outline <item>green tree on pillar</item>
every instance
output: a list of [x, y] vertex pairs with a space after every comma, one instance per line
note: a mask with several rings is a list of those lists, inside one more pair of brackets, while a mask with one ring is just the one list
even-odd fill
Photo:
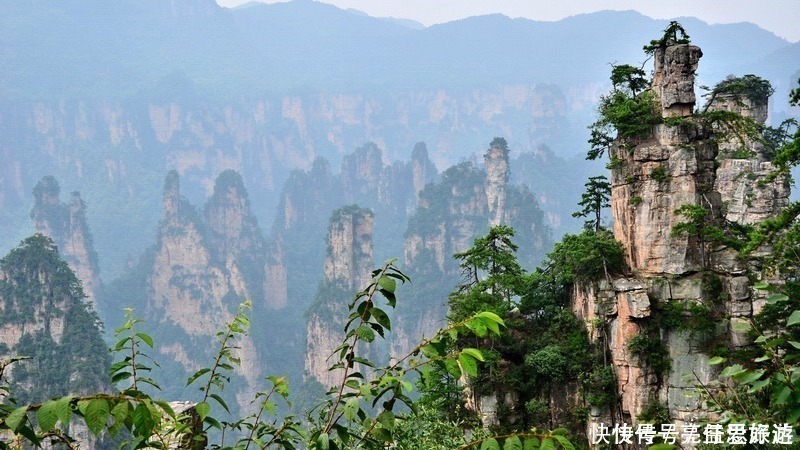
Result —
[[574, 217], [593, 217], [595, 218], [585, 221], [584, 228], [598, 232], [602, 229], [601, 222], [601, 217], [602, 209], [610, 206], [611, 186], [606, 177], [602, 175], [600, 176], [590, 177], [588, 182], [585, 184], [586, 190], [582, 195], [581, 201], [577, 204], [583, 208], [571, 215]]

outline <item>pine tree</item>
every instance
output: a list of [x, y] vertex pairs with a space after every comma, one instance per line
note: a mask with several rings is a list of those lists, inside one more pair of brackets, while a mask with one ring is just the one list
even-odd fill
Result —
[[595, 232], [599, 232], [602, 228], [601, 223], [601, 217], [602, 209], [610, 206], [611, 186], [606, 177], [602, 175], [601, 176], [591, 177], [585, 185], [586, 191], [582, 194], [582, 198], [578, 205], [584, 208], [580, 211], [572, 213], [573, 217], [588, 217], [593, 215], [595, 219], [586, 221], [584, 227], [589, 230], [594, 229]]

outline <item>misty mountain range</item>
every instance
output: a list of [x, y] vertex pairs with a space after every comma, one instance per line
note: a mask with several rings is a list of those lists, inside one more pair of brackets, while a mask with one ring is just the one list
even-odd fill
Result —
[[[469, 18], [426, 28], [411, 22], [378, 18], [307, 0], [273, 4], [249, 4], [233, 9], [221, 8], [212, 0], [141, 0], [52, 2], [36, 0], [26, 2], [0, 1], [0, 157], [7, 162], [0, 170], [0, 250], [6, 251], [30, 232], [31, 189], [42, 176], [55, 175], [66, 191], [80, 191], [89, 208], [88, 214], [104, 273], [118, 274], [126, 260], [135, 259], [144, 247], [135, 239], [151, 236], [159, 219], [160, 181], [168, 170], [177, 168], [184, 180], [184, 194], [198, 203], [209, 194], [215, 177], [226, 168], [240, 170], [250, 191], [254, 211], [263, 225], [273, 222], [279, 192], [291, 169], [305, 170], [320, 155], [337, 167], [343, 155], [373, 140], [389, 162], [406, 158], [416, 142], [425, 141], [439, 170], [481, 152], [494, 136], [506, 136], [515, 157], [526, 152], [538, 153], [558, 167], [572, 167], [576, 185], [603, 167], [587, 165], [581, 160], [598, 96], [608, 89], [609, 63], [644, 64], [642, 44], [657, 37], [667, 24], [631, 11], [584, 14], [551, 23], [493, 15]], [[681, 18], [692, 39], [708, 56], [700, 62], [699, 84], [713, 84], [729, 74], [755, 73], [770, 80], [777, 89], [771, 112], [774, 121], [790, 116], [785, 96], [800, 71], [800, 47], [752, 24], [709, 25], [694, 18]], [[577, 191], [557, 201], [562, 174], [542, 168], [541, 185], [556, 190], [535, 192], [561, 209], [548, 212], [556, 228], [569, 217]]]

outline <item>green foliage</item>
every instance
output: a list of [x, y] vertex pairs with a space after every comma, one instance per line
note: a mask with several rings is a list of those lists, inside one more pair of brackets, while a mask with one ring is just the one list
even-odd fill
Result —
[[732, 141], [737, 142], [740, 149], [733, 153], [748, 152], [747, 147], [753, 142], [764, 142], [763, 134], [765, 128], [750, 118], [735, 112], [724, 110], [706, 110], [694, 116], [700, 128], [713, 131], [714, 139], [718, 142]]
[[637, 417], [640, 423], [661, 424], [671, 423], [671, 421], [668, 408], [663, 404], [656, 400], [652, 400], [646, 404], [642, 411]]
[[701, 252], [701, 260], [704, 268], [709, 266], [709, 246], [713, 244], [725, 244], [738, 247], [739, 243], [733, 238], [729, 238], [725, 231], [716, 225], [709, 210], [702, 206], [693, 204], [684, 204], [673, 212], [684, 217], [688, 220], [682, 222], [676, 223], [671, 232], [672, 236], [687, 236], [696, 240]]
[[548, 346], [528, 354], [525, 357], [525, 365], [529, 367], [536, 375], [543, 376], [555, 381], [563, 380], [567, 374], [568, 357], [563, 352], [562, 347], [558, 345], [548, 345]]
[[597, 365], [593, 370], [586, 373], [581, 379], [587, 403], [595, 407], [602, 408], [612, 408], [615, 404], [617, 400], [617, 379], [612, 365]]
[[665, 49], [668, 45], [683, 44], [690, 44], [690, 36], [689, 36], [679, 22], [675, 21], [671, 21], [667, 28], [664, 30], [664, 34], [660, 39], [652, 40], [649, 44], [644, 46], [643, 49], [645, 53], [650, 55], [654, 54], [657, 49]]
[[[766, 145], [762, 155], [767, 159], [773, 161], [779, 169], [783, 169], [789, 161], [788, 156], [792, 153], [790, 149], [793, 145], [797, 145], [796, 140], [800, 133], [798, 130], [798, 121], [794, 118], [784, 119], [777, 127], [767, 126], [762, 130], [762, 142]], [[778, 170], [775, 174], [768, 176], [767, 180], [773, 180], [784, 171]], [[781, 157], [777, 159], [779, 150], [782, 150]]]
[[601, 215], [602, 209], [610, 206], [611, 186], [606, 177], [602, 175], [600, 176], [590, 177], [588, 182], [585, 184], [586, 190], [582, 195], [581, 200], [578, 204], [584, 208], [572, 214], [573, 217], [586, 217], [592, 215], [594, 216], [594, 220], [585, 221], [584, 228], [588, 229], [592, 229], [596, 232], [601, 231]]
[[651, 173], [651, 177], [655, 180], [661, 182], [668, 181], [670, 177], [666, 170], [666, 168], [662, 165], [654, 167]]
[[[104, 389], [108, 384], [107, 372], [110, 362], [97, 316], [84, 301], [84, 294], [79, 281], [66, 263], [61, 259], [53, 241], [42, 235], [35, 235], [26, 239], [0, 261], [0, 273], [4, 274], [0, 281], [0, 325], [14, 327], [22, 331], [19, 341], [6, 346], [1, 356], [24, 355], [31, 358], [16, 365], [11, 388], [19, 402], [36, 402], [56, 396]], [[54, 338], [56, 326], [63, 326], [60, 338]], [[36, 330], [25, 332], [26, 328]]]
[[709, 103], [716, 97], [720, 95], [728, 95], [738, 97], [747, 97], [753, 104], [758, 105], [764, 104], [770, 96], [774, 93], [774, 89], [769, 81], [752, 74], [748, 74], [741, 77], [729, 76], [724, 80], [716, 84], [709, 94], [706, 94], [710, 97]]
[[659, 376], [663, 376], [667, 374], [671, 367], [671, 362], [669, 354], [660, 337], [657, 337], [655, 332], [650, 330], [645, 330], [632, 337], [628, 344], [628, 349], [643, 362], [644, 362], [649, 369]]
[[[217, 419], [220, 408], [227, 411], [228, 407], [221, 393], [230, 380], [230, 374], [241, 362], [237, 355], [236, 340], [247, 332], [250, 322], [242, 307], [217, 335], [219, 350], [212, 366], [198, 370], [188, 381], [189, 385], [199, 383], [202, 399], [190, 414], [176, 413], [169, 404], [152, 397], [140, 388], [143, 384], [159, 389], [152, 380], [144, 376], [155, 364], [143, 350], [154, 346], [152, 338], [139, 330], [140, 321], [128, 310], [124, 324], [116, 331], [117, 339], [114, 351], [123, 358], [111, 367], [112, 377], [120, 389], [118, 393], [60, 397], [40, 404], [18, 404], [13, 398], [5, 397], [9, 402], [0, 404], [0, 428], [12, 434], [15, 440], [37, 447], [47, 441], [68, 444], [73, 440], [66, 432], [71, 421], [80, 418], [93, 435], [128, 433], [124, 448], [207, 448], [208, 431], [213, 428], [222, 430], [223, 441], [209, 448], [237, 450], [253, 448], [315, 449], [380, 448], [396, 443], [401, 448], [437, 440], [439, 447], [425, 445], [425, 448], [492, 448], [502, 442], [505, 448], [518, 448], [540, 442], [569, 449], [574, 448], [565, 436], [567, 430], [541, 431], [534, 429], [522, 434], [486, 437], [476, 433], [470, 442], [457, 426], [420, 412], [409, 396], [413, 388], [409, 376], [434, 368], [445, 371], [455, 378], [477, 375], [477, 364], [485, 359], [478, 348], [463, 348], [456, 352], [447, 352], [444, 343], [467, 335], [482, 339], [498, 335], [505, 322], [492, 312], [482, 312], [453, 324], [421, 343], [408, 354], [383, 367], [377, 366], [361, 354], [361, 342], [368, 345], [391, 329], [391, 322], [382, 308], [393, 308], [396, 304], [395, 291], [398, 283], [410, 280], [390, 262], [373, 272], [373, 282], [353, 298], [344, 339], [333, 355], [337, 362], [330, 368], [341, 372], [341, 384], [332, 387], [326, 400], [316, 410], [319, 414], [308, 424], [303, 424], [291, 417], [269, 420], [277, 412], [275, 398], [288, 399], [289, 391], [285, 378], [269, 377], [270, 389], [256, 394], [257, 412], [235, 422], [224, 422]], [[10, 365], [24, 358], [0, 359], [0, 382]], [[224, 443], [224, 429], [240, 435], [232, 446]], [[412, 411], [406, 414], [397, 407], [403, 403]], [[8, 386], [0, 384], [0, 391], [10, 392]], [[378, 305], [379, 296], [385, 304]]]
[[507, 226], [502, 225], [491, 228], [486, 236], [476, 238], [471, 249], [453, 256], [460, 261], [463, 274], [463, 282], [449, 300], [452, 319], [457, 321], [469, 316], [478, 311], [487, 310], [503, 315], [512, 308], [514, 300], [522, 293], [524, 271], [517, 262], [515, 253], [519, 247], [512, 241], [514, 230]]
[[621, 65], [614, 65], [612, 69], [612, 73], [610, 78], [614, 89], [622, 92], [632, 97], [635, 97], [649, 87], [649, 83], [646, 77], [644, 70], [627, 64]]
[[605, 230], [597, 232], [588, 230], [578, 235], [565, 235], [561, 242], [556, 244], [547, 261], [548, 270], [564, 283], [572, 283], [578, 281], [590, 281], [614, 273], [620, 273], [624, 267], [624, 254], [620, 243], [616, 241], [611, 233]]
[[639, 139], [649, 136], [654, 126], [663, 122], [653, 94], [647, 91], [635, 97], [622, 91], [613, 91], [607, 95], [601, 97], [598, 109], [599, 119], [589, 127], [591, 136], [589, 140], [590, 148], [586, 158], [592, 160], [602, 157], [615, 141], [611, 134], [616, 132], [616, 138], [628, 140]]
[[[462, 354], [472, 348], [489, 348], [473, 372], [465, 371], [469, 376], [468, 386], [475, 395], [493, 395], [501, 399], [513, 393], [514, 403], [501, 403], [498, 413], [502, 425], [493, 431], [501, 433], [524, 433], [533, 426], [550, 426], [553, 415], [543, 413], [549, 409], [550, 392], [565, 382], [578, 380], [585, 371], [592, 369], [596, 360], [583, 323], [564, 305], [562, 295], [567, 288], [550, 273], [539, 271], [530, 275], [519, 269], [514, 257], [513, 231], [507, 227], [494, 227], [486, 237], [477, 239], [471, 249], [458, 255], [464, 270], [464, 281], [450, 297], [451, 320], [457, 320], [481, 310], [507, 314], [508, 333], [481, 338], [477, 336], [454, 339], [445, 343], [434, 356], [451, 352]], [[460, 392], [445, 392], [446, 400], [436, 404], [444, 418], [451, 421], [469, 420], [469, 415], [452, 413], [459, 410]], [[444, 377], [435, 371], [429, 374], [425, 386], [440, 386], [438, 390], [424, 389], [441, 395], [444, 387], [459, 388], [455, 378]], [[565, 416], [565, 422], [580, 430], [579, 419]], [[481, 447], [495, 445], [491, 439], [480, 440]], [[510, 445], [507, 440], [496, 439], [497, 445]], [[477, 325], [473, 331], [485, 333], [482, 326]]]
[[[800, 129], [796, 121], [787, 123], [787, 135], [789, 127], [794, 126], [794, 133], [789, 137], [784, 136], [781, 140], [782, 145], [776, 150], [776, 155], [773, 161], [778, 169], [777, 175], [783, 175], [788, 174], [790, 169], [800, 163]], [[790, 98], [790, 105], [795, 106], [800, 106], [800, 87], [797, 87], [791, 91]], [[797, 83], [800, 84], [800, 78]]]
[[457, 419], [451, 420], [443, 417], [441, 408], [420, 403], [416, 412], [410, 414], [399, 421], [396, 433], [396, 450], [416, 450], [420, 449], [441, 450], [450, 450], [462, 447], [468, 444], [472, 441], [465, 436], [464, 428], [477, 429], [473, 437], [477, 439], [483, 438], [486, 433], [482, 432], [478, 424]]

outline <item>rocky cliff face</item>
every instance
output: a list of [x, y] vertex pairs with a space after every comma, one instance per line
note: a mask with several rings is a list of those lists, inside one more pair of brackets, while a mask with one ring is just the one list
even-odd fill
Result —
[[326, 387], [332, 386], [341, 379], [339, 371], [328, 371], [332, 363], [329, 359], [344, 337], [342, 330], [348, 315], [347, 305], [355, 293], [366, 286], [371, 280], [373, 245], [372, 238], [374, 215], [370, 210], [365, 210], [354, 205], [335, 210], [330, 220], [326, 257], [324, 263], [324, 279], [319, 286], [315, 301], [308, 313], [306, 337], [305, 372], [307, 377], [311, 377]]
[[[631, 274], [576, 286], [572, 295], [572, 307], [578, 317], [600, 326], [590, 326], [592, 338], [606, 345], [616, 375], [620, 403], [614, 411], [590, 410], [590, 424], [620, 422], [637, 423], [639, 417], [649, 406], [662, 405], [676, 424], [698, 420], [706, 415], [704, 404], [695, 396], [689, 396], [696, 382], [707, 384], [717, 376], [716, 369], [708, 364], [714, 346], [737, 347], [748, 343], [746, 336], [734, 331], [733, 323], [745, 320], [757, 312], [764, 302], [751, 287], [748, 262], [738, 260], [733, 251], [707, 241], [697, 233], [675, 233], [676, 225], [690, 221], [689, 216], [676, 211], [681, 207], [704, 211], [697, 226], [721, 224], [724, 219], [748, 225], [771, 216], [787, 204], [788, 190], [784, 180], [758, 187], [756, 180], [773, 168], [756, 147], [752, 158], [722, 159], [718, 154], [732, 150], [735, 143], [717, 139], [717, 130], [704, 127], [693, 114], [694, 104], [693, 79], [702, 51], [693, 45], [674, 45], [656, 50], [653, 91], [657, 94], [662, 117], [681, 118], [672, 125], [657, 125], [650, 136], [639, 139], [617, 139], [611, 149], [612, 183], [612, 204], [615, 237], [623, 244]], [[761, 106], [732, 107], [743, 104], [729, 97], [712, 104], [710, 108], [732, 109], [762, 119]], [[669, 324], [666, 317], [675, 312], [683, 325]], [[685, 380], [684, 373], [694, 373], [697, 380]], [[706, 329], [700, 329], [696, 323], [707, 319]]]
[[[280, 190], [292, 170], [308, 171], [319, 156], [333, 162], [336, 168], [345, 155], [370, 140], [384, 151], [379, 160], [394, 161], [406, 158], [404, 153], [422, 139], [429, 143], [430, 160], [444, 168], [478, 148], [474, 144], [499, 129], [521, 149], [534, 147], [538, 143], [572, 136], [565, 116], [590, 110], [593, 88], [565, 93], [553, 85], [517, 85], [463, 91], [442, 89], [371, 93], [332, 93], [262, 97], [246, 101], [196, 100], [189, 81], [179, 77], [166, 78], [163, 86], [128, 101], [105, 100], [21, 101], [0, 105], [0, 158], [6, 163], [0, 169], [0, 205], [3, 211], [24, 212], [29, 208], [25, 196], [26, 188], [47, 172], [78, 187], [94, 211], [122, 210], [120, 214], [96, 219], [111, 224], [107, 230], [95, 226], [95, 243], [107, 275], [116, 275], [131, 255], [138, 255], [147, 247], [136, 240], [119, 242], [118, 233], [128, 235], [157, 226], [160, 213], [152, 201], [158, 194], [156, 179], [173, 167], [183, 178], [190, 198], [212, 195], [216, 175], [228, 169], [238, 170], [248, 181], [252, 198], [264, 199], [251, 205], [259, 218], [272, 221], [274, 208], [280, 200]], [[206, 15], [213, 1], [181, 6], [175, 15]], [[426, 169], [415, 174], [413, 199], [428, 180]], [[18, 239], [9, 232], [1, 236], [15, 239], [7, 245], [9, 249]], [[354, 197], [327, 210], [358, 200]]]
[[86, 207], [78, 192], [72, 192], [69, 204], [62, 203], [59, 198], [60, 188], [56, 179], [50, 175], [39, 181], [33, 191], [35, 202], [34, 208], [31, 212], [35, 232], [48, 236], [56, 243], [62, 255], [83, 285], [83, 290], [90, 302], [95, 302], [96, 294], [101, 285], [100, 272], [97, 256], [95, 252], [85, 213]]
[[[735, 136], [720, 143], [720, 156], [716, 173], [715, 190], [721, 194], [725, 219], [733, 222], [748, 225], [752, 225], [774, 216], [789, 204], [790, 189], [787, 178], [780, 178], [767, 182], [765, 177], [776, 169], [771, 161], [770, 151], [763, 143], [756, 140], [747, 140], [743, 142]], [[766, 123], [768, 108], [768, 98], [764, 95], [754, 98], [748, 95], [724, 94], [715, 97], [709, 108], [714, 110], [729, 111], [751, 119], [758, 125], [762, 126]]]
[[498, 138], [503, 143], [492, 144], [484, 156], [485, 171], [468, 162], [454, 166], [444, 172], [439, 183], [429, 185], [420, 193], [418, 209], [410, 219], [406, 235], [404, 256], [407, 265], [413, 267], [423, 254], [435, 261], [440, 271], [450, 273], [458, 266], [451, 256], [470, 247], [474, 238], [479, 236], [491, 226], [502, 223], [510, 225], [515, 228], [520, 246], [520, 258], [526, 266], [531, 266], [541, 258], [550, 239], [549, 230], [543, 221], [543, 215], [534, 196], [527, 187], [508, 184], [510, 172], [508, 149], [504, 139]]
[[329, 162], [323, 158], [317, 158], [309, 171], [292, 171], [283, 189], [268, 254], [266, 289], [270, 290], [267, 300], [273, 309], [281, 309], [287, 306], [301, 314], [314, 294], [313, 287], [319, 278], [310, 277], [306, 268], [321, 265], [325, 256], [324, 242], [327, 224], [322, 218], [329, 216], [334, 209], [348, 203], [358, 203], [375, 211], [376, 246], [382, 250], [380, 258], [396, 257], [401, 251], [402, 234], [404, 225], [416, 206], [418, 190], [437, 176], [435, 165], [430, 161], [425, 143], [419, 143], [414, 147], [411, 160], [384, 164], [382, 151], [375, 143], [368, 143], [344, 157], [340, 173], [333, 175]]
[[[181, 195], [179, 174], [172, 170], [166, 177], [163, 196], [164, 214], [158, 233], [158, 241], [152, 252], [152, 258], [146, 269], [147, 297], [145, 301], [145, 313], [148, 321], [155, 322], [159, 330], [170, 330], [160, 337], [166, 343], [158, 349], [186, 371], [196, 370], [208, 363], [213, 356], [208, 345], [225, 322], [229, 321], [240, 303], [247, 299], [252, 300], [254, 311], [261, 312], [266, 304], [264, 287], [266, 260], [266, 245], [256, 220], [249, 208], [249, 200], [240, 175], [233, 171], [225, 171], [217, 178], [214, 193], [201, 213]], [[248, 386], [238, 386], [237, 398], [243, 407], [248, 404], [262, 369], [261, 355], [250, 337], [244, 337], [241, 343], [242, 366], [240, 371]], [[259, 323], [258, 316], [253, 315], [253, 323]]]

